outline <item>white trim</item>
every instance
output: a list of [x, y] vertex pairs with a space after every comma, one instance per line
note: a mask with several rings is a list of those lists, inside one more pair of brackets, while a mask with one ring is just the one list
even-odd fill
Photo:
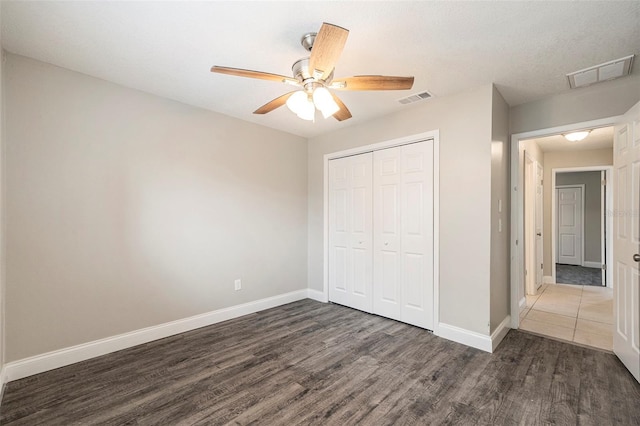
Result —
[[433, 139], [435, 144], [439, 142], [439, 129], [425, 132], [385, 141], [344, 150], [330, 153], [324, 155], [325, 164], [329, 160], [380, 150], [418, 142]]
[[317, 301], [325, 303], [329, 302], [328, 301], [325, 294], [321, 291], [316, 290], [312, 289], [307, 289], [307, 298]]
[[520, 313], [526, 309], [526, 297], [523, 297], [519, 302], [519, 313]]
[[602, 268], [602, 264], [601, 262], [585, 261], [584, 260], [583, 265], [584, 267], [595, 268]]
[[605, 237], [606, 256], [603, 259], [604, 263], [608, 266], [605, 272], [606, 280], [605, 279], [607, 288], [613, 288], [613, 253], [614, 249], [613, 238], [613, 215], [607, 213], [614, 210], [613, 193], [613, 168], [606, 170], [606, 183], [607, 181], [605, 192], [606, 192], [605, 209], [605, 226], [606, 230]]
[[543, 276], [543, 283], [546, 284], [555, 284], [555, 280], [554, 280], [553, 276]]
[[491, 336], [482, 334], [444, 323], [440, 322], [438, 326], [439, 331], [436, 335], [443, 338], [491, 353], [493, 348]]
[[510, 315], [507, 315], [492, 334], [490, 338], [491, 340], [491, 352], [493, 353], [498, 346], [506, 336], [510, 329], [509, 325], [511, 321]]
[[440, 184], [439, 173], [440, 175], [439, 132], [437, 129], [433, 134], [433, 196], [434, 200], [433, 211], [433, 273], [434, 280], [433, 297], [433, 332], [437, 334], [439, 331], [439, 320], [440, 316], [439, 305], [439, 250], [440, 245], [439, 236], [440, 223], [439, 218], [439, 206], [440, 194], [439, 190]]
[[150, 327], [62, 349], [7, 363], [3, 369], [2, 379], [7, 382], [19, 379], [82, 361], [141, 344], [250, 314], [307, 298], [309, 291], [304, 289], [238, 305]]
[[0, 370], [0, 403], [1, 405], [4, 395], [5, 388], [6, 386], [7, 381], [8, 383], [7, 377], [6, 368], [7, 367], [3, 366]]
[[[600, 215], [601, 227], [600, 240], [601, 244], [600, 251], [600, 257], [601, 259], [600, 266], [594, 266], [601, 268], [601, 282], [609, 286], [608, 280], [606, 278], [606, 270], [601, 267], [607, 263], [606, 254], [606, 230], [607, 226], [606, 211], [606, 203], [607, 201], [605, 197], [606, 189], [605, 185], [601, 184], [607, 180], [607, 170], [601, 170], [600, 175], [601, 182], [600, 191]], [[598, 263], [596, 262], [585, 262], [585, 267], [589, 263]]]
[[553, 188], [551, 204], [551, 227], [552, 233], [551, 248], [552, 270], [552, 276], [557, 282], [556, 265], [558, 262], [557, 243], [557, 234], [558, 232], [556, 220], [558, 198], [557, 195], [557, 190], [564, 188], [579, 188], [581, 191], [581, 209], [580, 213], [582, 230], [581, 228], [580, 249], [581, 251], [580, 266], [584, 266], [585, 248], [585, 240], [586, 236], [585, 227], [585, 210], [586, 188], [586, 184], [556, 185], [556, 173], [564, 173], [563, 169], [552, 169], [552, 190]]
[[523, 228], [522, 223], [523, 211], [521, 166], [519, 160], [519, 148], [521, 140], [524, 140], [555, 135], [575, 130], [590, 129], [612, 126], [622, 121], [623, 116], [610, 117], [542, 129], [519, 133], [511, 135], [511, 174], [510, 178], [511, 186], [511, 241], [510, 245], [511, 273], [511, 328], [515, 329], [519, 328], [519, 315], [513, 315], [518, 311], [519, 293], [519, 287], [524, 284], [523, 253]]
[[434, 287], [433, 326], [436, 335], [439, 324], [439, 129], [407, 136], [395, 139], [330, 153], [324, 155], [323, 162], [323, 264], [323, 301], [329, 301], [328, 282], [328, 242], [329, 238], [328, 215], [328, 199], [329, 195], [328, 186], [328, 164], [329, 160], [410, 144], [428, 140], [432, 140], [433, 146], [433, 181], [434, 185], [433, 192], [434, 199], [433, 212], [433, 251], [434, 255], [433, 260]]

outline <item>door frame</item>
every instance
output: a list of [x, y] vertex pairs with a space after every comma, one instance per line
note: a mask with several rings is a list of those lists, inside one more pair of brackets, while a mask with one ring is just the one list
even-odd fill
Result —
[[434, 198], [433, 211], [433, 295], [434, 304], [433, 309], [433, 333], [438, 334], [440, 312], [439, 311], [439, 138], [439, 129], [403, 137], [325, 154], [323, 160], [323, 288], [321, 301], [328, 302], [328, 276], [329, 264], [328, 260], [329, 240], [329, 228], [328, 224], [329, 214], [328, 203], [329, 193], [328, 189], [329, 185], [328, 170], [330, 160], [409, 144], [431, 140], [433, 144], [433, 194]]
[[[580, 257], [580, 266], [584, 266], [584, 262], [585, 246], [584, 242], [585, 234], [585, 202], [586, 184], [569, 184], [567, 185], [555, 185], [553, 188], [551, 204], [551, 243], [552, 279], [555, 284], [556, 280], [556, 268], [558, 252], [557, 253], [558, 237], [558, 225], [556, 216], [558, 213], [557, 205], [558, 201], [557, 194], [557, 190], [563, 188], [580, 188], [581, 193], [580, 214], [581, 224]], [[563, 169], [552, 169], [552, 185], [555, 184], [555, 171]]]
[[524, 252], [523, 237], [524, 233], [523, 178], [523, 165], [520, 165], [520, 152], [521, 141], [560, 134], [572, 131], [583, 130], [613, 126], [624, 118], [619, 115], [600, 119], [580, 122], [560, 126], [529, 131], [511, 135], [511, 172], [510, 176], [511, 190], [511, 233], [510, 250], [511, 304], [511, 329], [519, 329], [519, 313], [526, 305], [526, 299], [520, 296], [524, 289]]
[[[552, 210], [551, 214], [552, 226], [552, 259], [552, 282], [556, 283], [556, 239], [557, 235], [555, 209], [557, 205], [555, 186], [556, 178], [556, 173], [600, 171], [605, 173], [605, 179], [607, 188], [605, 197], [605, 191], [601, 190], [601, 221], [604, 217], [604, 222], [601, 227], [601, 262], [607, 265], [607, 269], [603, 271], [603, 278], [607, 288], [613, 288], [613, 259], [612, 255], [613, 251], [613, 241], [612, 237], [613, 223], [613, 216], [606, 213], [613, 211], [613, 192], [612, 188], [613, 182], [612, 175], [614, 166], [608, 165], [590, 166], [552, 169], [552, 173], [551, 177], [554, 188], [552, 195]], [[582, 258], [583, 267], [585, 262], [584, 257], [584, 239], [585, 189], [583, 184], [583, 225]], [[568, 187], [581, 186], [577, 184], [575, 185], [564, 185]], [[605, 247], [610, 248], [605, 251]]]

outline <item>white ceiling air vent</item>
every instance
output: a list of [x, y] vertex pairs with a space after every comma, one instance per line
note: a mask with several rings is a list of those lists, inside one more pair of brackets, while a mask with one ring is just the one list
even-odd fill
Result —
[[578, 88], [601, 82], [618, 78], [630, 74], [632, 66], [634, 55], [629, 56], [614, 60], [578, 71], [566, 75], [568, 79], [571, 88]]
[[398, 100], [399, 103], [403, 104], [407, 104], [415, 102], [426, 99], [430, 98], [433, 96], [428, 91], [425, 91], [415, 94], [409, 96]]

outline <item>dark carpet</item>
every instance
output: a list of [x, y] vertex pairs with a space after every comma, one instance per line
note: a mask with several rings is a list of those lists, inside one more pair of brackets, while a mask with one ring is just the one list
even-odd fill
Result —
[[563, 284], [571, 284], [597, 286], [603, 286], [602, 279], [602, 270], [599, 268], [592, 268], [573, 265], [560, 264], [556, 264], [556, 283]]

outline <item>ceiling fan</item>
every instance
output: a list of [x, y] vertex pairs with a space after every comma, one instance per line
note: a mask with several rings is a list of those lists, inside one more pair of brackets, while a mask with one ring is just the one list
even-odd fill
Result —
[[407, 90], [413, 86], [414, 77], [383, 76], [377, 75], [364, 75], [345, 78], [334, 79], [334, 69], [345, 45], [349, 31], [333, 24], [323, 23], [318, 33], [307, 33], [301, 39], [302, 46], [311, 53], [309, 57], [298, 60], [292, 65], [293, 78], [281, 75], [242, 69], [218, 66], [213, 66], [210, 71], [218, 73], [280, 82], [301, 88], [276, 98], [257, 109], [253, 114], [266, 114], [285, 104], [299, 117], [306, 120], [314, 120], [316, 109], [320, 110], [324, 118], [332, 116], [340, 122], [353, 116], [341, 100], [327, 89], [346, 90]]

